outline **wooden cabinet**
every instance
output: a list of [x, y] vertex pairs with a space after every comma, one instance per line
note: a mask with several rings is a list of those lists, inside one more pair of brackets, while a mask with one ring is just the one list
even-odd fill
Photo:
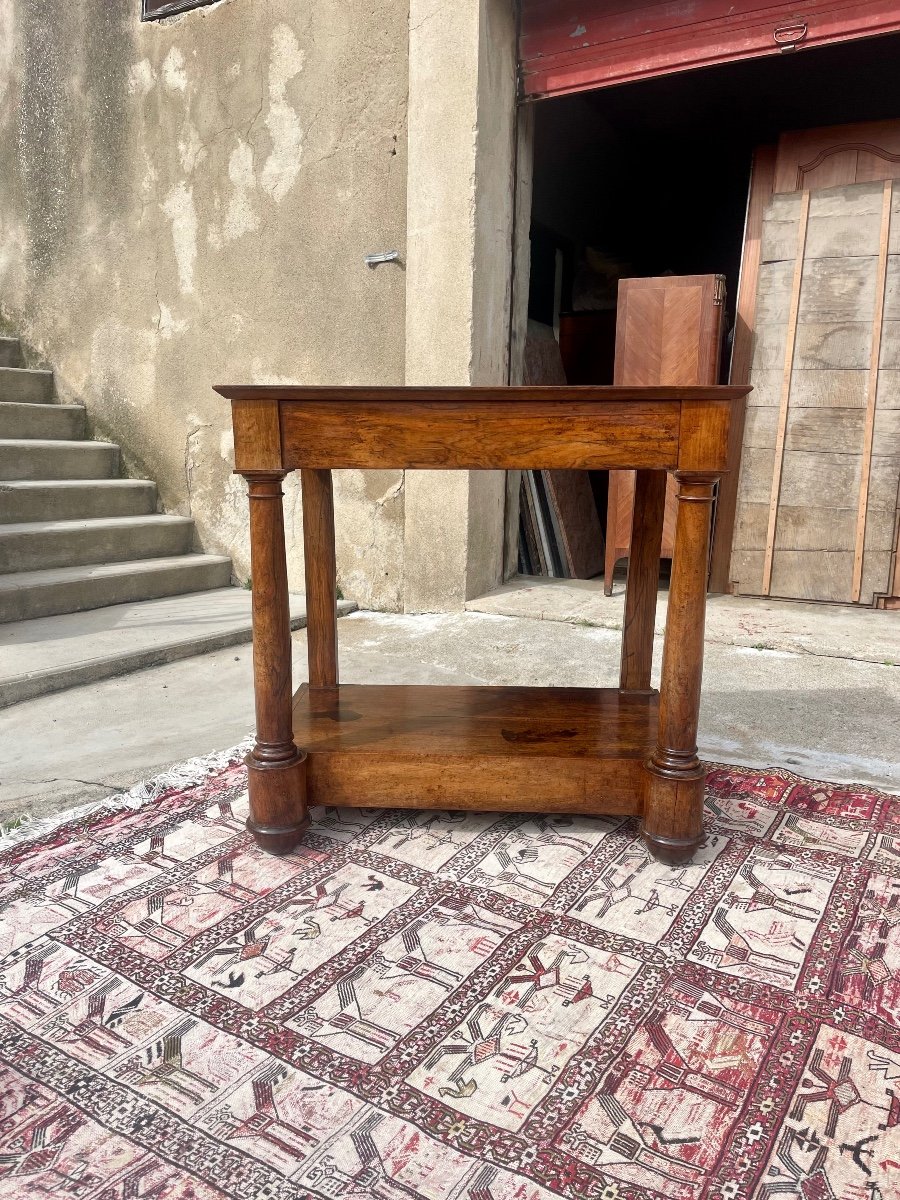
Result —
[[[617, 385], [680, 385], [715, 384], [718, 380], [725, 292], [724, 277], [716, 275], [623, 279], [619, 283], [614, 380]], [[635, 474], [632, 470], [610, 472], [607, 518], [604, 591], [611, 595], [615, 563], [629, 555], [634, 501]], [[667, 487], [661, 558], [672, 558], [674, 542], [676, 504], [673, 479]]]

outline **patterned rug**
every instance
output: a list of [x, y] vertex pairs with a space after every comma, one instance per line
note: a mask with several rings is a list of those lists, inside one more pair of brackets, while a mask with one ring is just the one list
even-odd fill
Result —
[[803, 1200], [898, 1200], [900, 1189], [900, 799], [866, 789], [812, 783], [783, 772], [714, 767], [708, 786], [708, 841], [692, 866], [670, 870], [648, 859], [631, 821], [487, 814], [319, 810], [302, 848], [282, 860], [261, 855], [246, 832], [245, 773], [234, 757], [49, 829], [19, 832], [0, 857], [0, 1198], [51, 1196], [82, 1200], [340, 1198], [344, 1200], [502, 1200], [799, 1197]]

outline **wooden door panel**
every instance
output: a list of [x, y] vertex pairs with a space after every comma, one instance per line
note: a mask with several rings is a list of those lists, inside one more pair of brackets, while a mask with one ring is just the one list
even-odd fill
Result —
[[773, 191], [777, 193], [813, 190], [900, 177], [900, 121], [890, 120], [786, 132], [779, 138]]

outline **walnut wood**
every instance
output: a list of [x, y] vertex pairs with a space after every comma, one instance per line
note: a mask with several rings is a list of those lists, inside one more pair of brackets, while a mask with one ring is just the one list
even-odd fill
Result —
[[247, 401], [238, 400], [232, 401], [232, 415], [237, 471], [243, 473], [250, 471], [282, 471], [280, 408], [277, 398], [269, 397]]
[[[255, 385], [216, 385], [213, 389], [227, 400], [268, 404], [275, 400], [283, 405], [290, 402], [334, 403], [351, 405], [371, 403], [420, 406], [453, 403], [467, 407], [471, 404], [512, 404], [527, 403], [561, 405], [622, 403], [639, 404], [658, 401], [680, 403], [684, 400], [706, 400], [739, 399], [752, 390], [749, 386], [691, 385], [672, 385], [534, 386], [467, 386], [404, 387], [316, 386], [276, 384]], [[282, 425], [286, 413], [282, 407]]]
[[535, 688], [344, 685], [337, 688], [298, 690], [294, 704], [294, 735], [307, 748], [309, 803], [314, 804], [468, 808], [610, 813], [639, 813], [643, 762], [654, 745], [657, 717], [656, 695], [623, 695], [614, 689]]
[[552, 469], [556, 468], [603, 469], [625, 460], [640, 466], [676, 466], [680, 407], [666, 401], [619, 403], [519, 403], [498, 398], [490, 401], [411, 403], [355, 402], [350, 421], [344, 404], [319, 400], [284, 402], [282, 424], [284, 464], [288, 469], [301, 468], [384, 469], [402, 467], [413, 469]]
[[[702, 779], [695, 748], [711, 495], [725, 455], [731, 404], [749, 388], [315, 389], [276, 386], [218, 389], [234, 397], [235, 460], [250, 486], [257, 742], [249, 757], [251, 829], [260, 845], [279, 854], [293, 848], [307, 826], [307, 803], [626, 813], [644, 813], [644, 833], [653, 852], [670, 860], [686, 856], [699, 841]], [[366, 465], [515, 466], [570, 469], [603, 461], [640, 470], [690, 464], [681, 481], [674, 570], [661, 697], [632, 690], [337, 687], [331, 468], [360, 462]], [[289, 625], [281, 482], [302, 456], [310, 617], [310, 672], [316, 686], [299, 690], [292, 714]], [[646, 584], [633, 587], [633, 628], [627, 635], [641, 679], [646, 672], [648, 614], [639, 600]], [[646, 523], [654, 541], [652, 504]]]
[[283, 522], [282, 487], [284, 472], [244, 472], [248, 485], [250, 517], [254, 675], [257, 731], [255, 745], [246, 759], [249, 777], [250, 814], [247, 824], [261, 848], [280, 855], [296, 846], [308, 824], [305, 799], [305, 755], [299, 752], [293, 740], [290, 711], [291, 697], [291, 662], [290, 623]]
[[710, 537], [711, 512], [717, 474], [678, 474], [676, 541], [670, 586], [660, 693], [658, 738], [655, 751], [646, 765], [647, 779], [642, 834], [656, 856], [671, 864], [689, 860], [702, 840], [702, 816], [704, 772], [696, 753], [702, 671], [707, 566]]
[[338, 669], [334, 508], [331, 470], [301, 470], [305, 567], [309, 682], [311, 687], [332, 686], [338, 684]]
[[620, 677], [620, 688], [624, 691], [646, 692], [650, 690], [651, 670], [660, 560], [667, 487], [666, 472], [641, 470], [636, 475], [624, 615]]

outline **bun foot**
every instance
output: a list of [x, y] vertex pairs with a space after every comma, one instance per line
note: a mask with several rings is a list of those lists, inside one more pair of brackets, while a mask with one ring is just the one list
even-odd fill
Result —
[[652, 856], [658, 861], [671, 866], [681, 866], [690, 862], [696, 852], [705, 840], [702, 833], [696, 837], [685, 839], [668, 838], [650, 833], [642, 828], [641, 835]]
[[282, 856], [288, 854], [299, 844], [310, 824], [308, 817], [290, 826], [272, 827], [259, 825], [249, 817], [246, 823], [246, 827], [253, 836], [256, 843], [263, 851], [278, 856]]
[[275, 855], [286, 855], [299, 843], [310, 824], [306, 804], [306, 756], [290, 745], [288, 752], [290, 757], [273, 762], [257, 757], [258, 747], [244, 759], [248, 770], [248, 783], [250, 811], [246, 826], [261, 849]]

